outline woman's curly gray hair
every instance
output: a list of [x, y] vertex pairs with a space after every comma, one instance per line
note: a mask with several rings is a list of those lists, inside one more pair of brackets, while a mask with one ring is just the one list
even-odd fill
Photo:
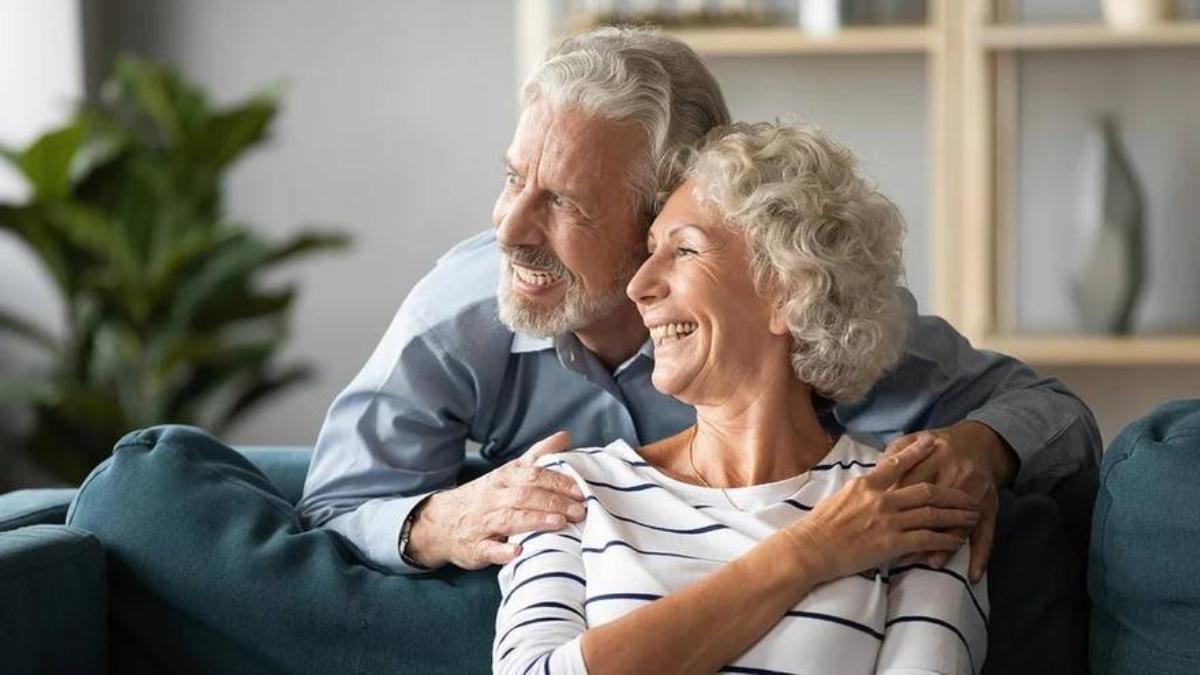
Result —
[[813, 126], [761, 123], [716, 127], [695, 146], [674, 149], [659, 165], [660, 202], [688, 179], [693, 182], [696, 201], [714, 207], [729, 226], [744, 233], [748, 245], [752, 278], [757, 290], [780, 306], [793, 338], [792, 364], [798, 379], [811, 385], [817, 394], [841, 403], [862, 399], [876, 380], [899, 360], [907, 334], [906, 312], [898, 287], [902, 270], [902, 243], [906, 226], [896, 206], [859, 172], [855, 155]]

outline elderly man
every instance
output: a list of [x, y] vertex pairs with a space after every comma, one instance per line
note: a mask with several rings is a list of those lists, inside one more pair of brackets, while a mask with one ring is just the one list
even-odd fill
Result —
[[[655, 197], [654, 164], [673, 145], [693, 142], [730, 118], [717, 83], [691, 50], [676, 40], [645, 30], [605, 29], [566, 40], [551, 50], [523, 88], [521, 120], [505, 157], [503, 185], [493, 213], [494, 229], [459, 244], [413, 289], [360, 374], [334, 401], [319, 438], [299, 509], [306, 525], [338, 531], [374, 563], [405, 573], [451, 564], [470, 569], [508, 562], [517, 552], [505, 539], [512, 532], [557, 529], [584, 516], [578, 492], [560, 474], [535, 469], [522, 453], [547, 451], [570, 443], [598, 447], [619, 438], [636, 447], [673, 435], [695, 422], [693, 409], [655, 391], [650, 380], [653, 352], [645, 327], [623, 290], [644, 257], [644, 241]], [[1013, 483], [1021, 490], [1042, 490], [1098, 457], [1099, 435], [1089, 410], [1062, 385], [1003, 355], [975, 350], [943, 320], [917, 314], [910, 296], [910, 336], [902, 362], [859, 403], [825, 409], [822, 423], [891, 441], [892, 450], [931, 435], [937, 449], [907, 475], [906, 482], [928, 481], [961, 488], [981, 498], [985, 513], [972, 536], [971, 575], [977, 579], [984, 570], [993, 538], [997, 486]], [[484, 477], [454, 488], [468, 440], [479, 444], [482, 456], [504, 466]]]

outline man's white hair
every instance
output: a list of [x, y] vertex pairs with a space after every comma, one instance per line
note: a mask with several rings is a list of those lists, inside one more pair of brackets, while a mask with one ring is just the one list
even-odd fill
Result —
[[654, 171], [657, 162], [670, 147], [694, 143], [716, 126], [730, 123], [730, 117], [719, 86], [694, 51], [682, 42], [649, 28], [607, 27], [563, 39], [549, 49], [542, 61], [523, 86], [521, 101], [523, 109], [538, 100], [546, 100], [555, 105], [574, 105], [586, 112], [611, 120], [632, 122], [642, 128], [647, 140], [645, 155], [629, 178], [636, 195], [637, 216], [647, 225], [652, 217], [656, 190]]
[[715, 129], [696, 146], [677, 148], [659, 166], [660, 201], [686, 181], [691, 179], [697, 201], [714, 207], [728, 226], [745, 234], [755, 288], [779, 307], [793, 337], [791, 360], [796, 376], [821, 395], [837, 402], [858, 401], [901, 356], [907, 333], [906, 313], [898, 287], [902, 271], [902, 243], [906, 226], [897, 207], [860, 173], [855, 155], [813, 126], [762, 123], [753, 125], [741, 123]]

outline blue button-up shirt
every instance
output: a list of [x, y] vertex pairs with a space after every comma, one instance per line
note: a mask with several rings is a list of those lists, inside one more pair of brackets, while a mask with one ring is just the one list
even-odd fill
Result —
[[[635, 448], [680, 432], [696, 421], [693, 408], [655, 390], [652, 384], [653, 350], [649, 341], [631, 358], [611, 371], [571, 333], [546, 339], [513, 333], [497, 319], [497, 293], [501, 256], [492, 230], [457, 245], [411, 291], [363, 369], [333, 403], [321, 430], [298, 509], [308, 527], [326, 526], [342, 534], [374, 563], [396, 571], [414, 571], [399, 559], [399, 530], [413, 508], [431, 492], [453, 486], [464, 460], [468, 441], [477, 442], [484, 457], [498, 464], [521, 455], [532, 444], [560, 430], [569, 430], [575, 446], [603, 446], [619, 437]], [[1057, 380], [1041, 378], [1021, 362], [999, 354], [977, 350], [940, 318], [917, 315], [915, 302], [907, 293], [911, 335], [902, 361], [861, 402], [833, 408], [825, 422], [884, 441], [898, 435], [972, 418], [990, 426], [1010, 444], [1021, 460], [1017, 489], [1046, 490], [1062, 477], [1099, 459], [1099, 432], [1088, 408]]]

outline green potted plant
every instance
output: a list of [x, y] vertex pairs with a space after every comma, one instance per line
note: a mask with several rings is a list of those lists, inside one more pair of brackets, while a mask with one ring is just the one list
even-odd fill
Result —
[[164, 67], [133, 58], [121, 58], [97, 105], [83, 107], [67, 124], [44, 135], [22, 151], [5, 150], [2, 155], [29, 182], [30, 196], [23, 204], [0, 204], [0, 228], [24, 243], [45, 268], [63, 298], [66, 330], [55, 336], [16, 311], [0, 310], [0, 330], [36, 345], [47, 354], [47, 368], [30, 376], [0, 382], [0, 399], [29, 407], [33, 425], [18, 442], [36, 464], [74, 482], [110, 453], [114, 441], [132, 429], [160, 423], [195, 423], [221, 434], [261, 402], [311, 377], [309, 364], [279, 360], [297, 288], [267, 281], [267, 273], [283, 263], [349, 242], [336, 232], [304, 231], [283, 242], [269, 242], [223, 209], [222, 178], [233, 163], [266, 138], [278, 108], [275, 94], [262, 93], [229, 107], [214, 107], [200, 90]]

